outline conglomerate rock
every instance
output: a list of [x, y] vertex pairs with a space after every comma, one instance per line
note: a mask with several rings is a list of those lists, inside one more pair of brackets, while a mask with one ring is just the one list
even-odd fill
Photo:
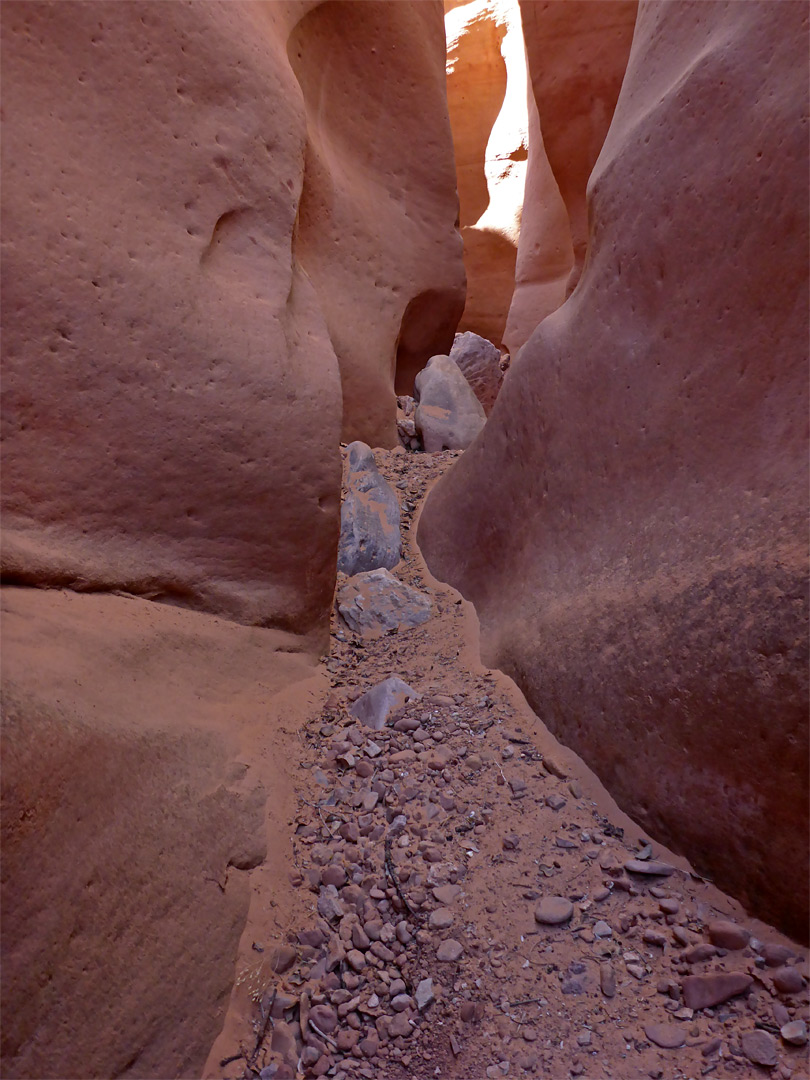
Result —
[[610, 130], [589, 184], [591, 225], [588, 260], [578, 287], [563, 307], [543, 321], [520, 352], [483, 434], [431, 493], [420, 521], [419, 540], [433, 573], [459, 587], [478, 607], [486, 661], [513, 674], [542, 720], [596, 770], [619, 803], [653, 834], [671, 843], [756, 913], [805, 938], [808, 924], [807, 804], [808, 794], [806, 522], [807, 518], [807, 146], [799, 119], [808, 85], [805, 5], [754, 3], [642, 3], [625, 80]]

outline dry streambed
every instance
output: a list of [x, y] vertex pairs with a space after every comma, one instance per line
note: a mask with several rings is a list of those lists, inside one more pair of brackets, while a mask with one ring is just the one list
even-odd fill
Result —
[[[299, 919], [282, 942], [255, 941], [256, 962], [242, 972], [256, 1002], [251, 1036], [222, 1059], [217, 1075], [282, 1080], [293, 1077], [488, 1078], [511, 1076], [654, 1078], [770, 1075], [785, 1080], [807, 1078], [808, 961], [800, 951], [768, 928], [744, 919], [735, 903], [651, 844], [605, 798], [591, 774], [554, 744], [508, 679], [476, 663], [468, 613], [454, 592], [431, 581], [410, 538], [413, 516], [427, 486], [458, 455], [374, 452], [380, 470], [400, 497], [404, 558], [391, 572], [423, 597], [414, 605], [406, 593], [388, 610], [415, 624], [368, 636], [369, 589], [356, 586], [350, 597], [361, 617], [355, 633], [336, 615], [327, 667], [333, 685], [323, 710], [305, 729], [299, 809], [292, 826], [291, 879], [300, 896]], [[376, 575], [373, 588], [384, 595], [388, 580]], [[388, 678], [400, 680], [364, 697]]]

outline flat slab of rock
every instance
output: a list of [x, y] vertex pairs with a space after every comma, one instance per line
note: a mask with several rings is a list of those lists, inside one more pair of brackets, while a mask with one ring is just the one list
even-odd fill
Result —
[[542, 897], [535, 909], [534, 916], [536, 922], [547, 925], [556, 925], [561, 924], [569, 920], [573, 913], [573, 905], [567, 898], [554, 896]]
[[432, 606], [429, 597], [398, 580], [385, 567], [356, 575], [348, 580], [338, 593], [337, 600], [338, 611], [350, 629], [364, 637], [378, 636], [392, 629], [408, 629], [424, 623], [430, 617]]
[[743, 1052], [750, 1061], [758, 1065], [766, 1067], [772, 1067], [778, 1064], [778, 1045], [774, 1037], [764, 1030], [745, 1031], [741, 1037], [741, 1044]]
[[401, 556], [400, 507], [396, 494], [379, 473], [370, 446], [356, 440], [347, 447], [345, 487], [346, 492], [341, 509], [341, 528], [338, 551], [338, 571], [351, 575], [382, 567], [390, 569], [397, 565]]
[[489, 414], [502, 384], [504, 373], [500, 366], [501, 360], [500, 350], [490, 341], [472, 332], [456, 333], [449, 356], [458, 366], [484, 408], [486, 413]]
[[382, 730], [390, 720], [395, 718], [408, 703], [419, 698], [419, 694], [398, 677], [390, 677], [362, 695], [351, 705], [349, 712], [362, 723], [375, 730]]
[[754, 981], [749, 975], [742, 973], [714, 973], [705, 975], [687, 976], [681, 982], [685, 1007], [695, 1010], [711, 1007], [722, 1003], [748, 990]]
[[431, 358], [415, 379], [415, 395], [418, 400], [414, 418], [416, 429], [425, 451], [431, 453], [445, 450], [466, 449], [487, 422], [484, 409], [456, 363], [447, 356], [438, 355]]
[[644, 1029], [646, 1037], [658, 1047], [669, 1049], [677, 1049], [685, 1044], [685, 1029], [680, 1025], [662, 1023], [646, 1024]]
[[624, 869], [631, 873], [652, 876], [669, 876], [674, 873], [676, 868], [664, 862], [655, 860], [649, 860], [631, 859], [624, 864]]

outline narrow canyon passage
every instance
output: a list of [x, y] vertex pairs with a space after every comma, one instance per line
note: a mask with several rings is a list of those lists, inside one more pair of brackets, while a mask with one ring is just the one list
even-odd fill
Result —
[[808, 243], [810, 31], [806, 0], [194, 0], [5, 0], [0, 7], [2, 101], [2, 731], [0, 1071], [9, 1078], [488, 1080], [501, 1076], [673, 1080], [711, 1076], [809, 1080], [810, 786]]

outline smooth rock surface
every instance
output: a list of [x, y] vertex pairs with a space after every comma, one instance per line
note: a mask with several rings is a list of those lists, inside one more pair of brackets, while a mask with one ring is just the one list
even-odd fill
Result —
[[720, 1004], [748, 990], [753, 983], [752, 977], [743, 973], [713, 973], [711, 974], [686, 976], [682, 981], [683, 999], [687, 1008], [698, 1010]]
[[412, 628], [424, 622], [430, 617], [432, 604], [428, 597], [400, 581], [383, 568], [354, 576], [338, 591], [337, 602], [338, 611], [349, 627], [362, 636], [377, 636], [395, 628]]
[[338, 571], [351, 575], [383, 567], [389, 569], [396, 567], [401, 555], [400, 516], [399, 502], [395, 493], [379, 474], [371, 448], [358, 440], [347, 446], [345, 492], [341, 508], [341, 528], [338, 549]]
[[375, 686], [360, 697], [350, 706], [349, 713], [368, 727], [380, 731], [410, 702], [418, 699], [420, 695], [398, 677], [392, 676]]
[[657, 1046], [667, 1049], [673, 1049], [683, 1046], [686, 1038], [686, 1030], [682, 1025], [658, 1023], [644, 1025], [644, 1030], [646, 1037]]
[[808, 632], [806, 582], [808, 491], [807, 308], [795, 299], [807, 284], [807, 146], [795, 118], [807, 97], [807, 33], [801, 4], [641, 4], [622, 90], [609, 131], [588, 184], [591, 227], [588, 259], [578, 286], [565, 304], [541, 323], [511, 365], [491, 418], [475, 443], [431, 491], [420, 519], [418, 539], [432, 573], [460, 589], [477, 607], [485, 663], [509, 671], [552, 731], [587, 761], [640, 827], [682, 853], [752, 913], [803, 939], [808, 934]]
[[568, 921], [573, 916], [573, 905], [570, 901], [563, 897], [548, 896], [541, 899], [535, 908], [534, 917], [538, 923], [549, 925], [557, 925]]
[[714, 920], [707, 926], [707, 933], [712, 944], [720, 948], [732, 951], [737, 951], [745, 948], [750, 938], [750, 934], [745, 928], [726, 920]]
[[417, 403], [414, 417], [416, 429], [426, 453], [452, 449], [466, 450], [487, 422], [484, 409], [456, 363], [447, 356], [438, 355], [431, 358], [415, 380], [415, 396]]
[[744, 1055], [752, 1062], [763, 1067], [772, 1067], [778, 1064], [779, 1059], [778, 1052], [778, 1044], [772, 1035], [763, 1030], [745, 1031], [741, 1037], [741, 1044]]

